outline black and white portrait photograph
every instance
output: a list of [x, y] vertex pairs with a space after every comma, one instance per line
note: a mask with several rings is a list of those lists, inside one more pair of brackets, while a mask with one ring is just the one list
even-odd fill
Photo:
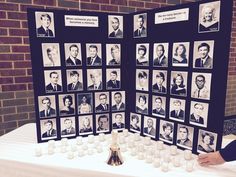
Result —
[[172, 71], [171, 74], [171, 88], [170, 93], [173, 95], [183, 96], [187, 96], [187, 78], [188, 74], [187, 72], [177, 71]]
[[193, 141], [194, 133], [194, 128], [192, 127], [180, 124], [178, 124], [177, 135], [177, 139], [176, 144], [181, 147], [191, 150], [192, 150]]
[[45, 87], [45, 89], [46, 93], [50, 93], [61, 92], [63, 91], [62, 87], [62, 83], [61, 70], [47, 70], [45, 71], [44, 71]]
[[140, 93], [136, 93], [136, 112], [139, 113], [144, 114], [148, 114], [148, 107], [149, 109], [148, 104], [148, 94]]
[[149, 79], [149, 70], [137, 69], [136, 70], [136, 90], [147, 91], [148, 91], [149, 85], [148, 83]]
[[60, 98], [58, 98], [59, 100], [59, 108], [60, 116], [73, 115], [75, 114], [75, 101], [74, 94], [65, 94], [57, 96]]
[[217, 134], [215, 133], [204, 130], [199, 129], [198, 140], [197, 152], [200, 153], [208, 153], [216, 151], [217, 138]]
[[106, 64], [110, 66], [122, 65], [121, 64], [121, 45], [119, 44], [106, 44]]
[[130, 116], [130, 130], [134, 132], [139, 133], [141, 132], [141, 116], [140, 114], [132, 113], [131, 111]]
[[81, 44], [79, 43], [66, 43], [64, 44], [65, 50], [65, 60], [66, 66], [80, 66], [82, 65], [82, 61]]
[[212, 40], [210, 41], [195, 41], [194, 43], [193, 64], [193, 68], [206, 69], [211, 69], [213, 68], [214, 46], [214, 41]]
[[207, 103], [192, 101], [191, 102], [190, 114], [189, 121], [190, 124], [199, 126], [203, 127], [207, 127], [208, 116], [208, 112], [209, 104]]
[[78, 117], [79, 129], [79, 135], [85, 135], [92, 134], [93, 132], [93, 116], [91, 115], [83, 115], [85, 116], [80, 116]]
[[123, 112], [119, 112], [117, 113], [113, 113], [112, 116], [112, 129], [121, 130], [125, 128], [125, 113]]
[[168, 55], [169, 47], [169, 43], [154, 43], [153, 50], [153, 66], [156, 67], [168, 67]]
[[179, 121], [180, 122], [184, 122], [185, 118], [185, 109], [186, 101], [181, 99], [171, 98], [170, 99], [170, 114], [169, 116], [171, 120]]
[[109, 92], [96, 92], [95, 95], [95, 112], [99, 113], [100, 112], [108, 112], [110, 109], [110, 103], [109, 96]]
[[167, 71], [161, 70], [153, 70], [152, 83], [152, 91], [157, 93], [161, 93], [165, 94], [167, 91], [167, 80], [166, 82], [167, 76]]
[[164, 120], [160, 120], [160, 130], [159, 139], [165, 142], [170, 143], [172, 144], [173, 142], [173, 137], [174, 127], [174, 123], [172, 122], [166, 121]]
[[106, 72], [106, 87], [108, 90], [115, 89], [120, 89], [121, 87], [121, 74], [120, 69], [115, 68], [113, 69], [107, 69]]
[[81, 69], [77, 70], [79, 69], [74, 69], [72, 70], [68, 70], [66, 71], [67, 75], [67, 90], [68, 92], [73, 91], [82, 91], [83, 89], [83, 73]]
[[108, 15], [108, 37], [111, 38], [123, 38], [123, 16], [112, 15]]
[[57, 133], [56, 126], [57, 128], [56, 123], [56, 119], [47, 119], [45, 120], [40, 120], [40, 125], [41, 135], [41, 139], [44, 140], [54, 139], [57, 138]]
[[42, 49], [43, 63], [44, 67], [48, 67], [61, 66], [60, 51], [59, 43], [42, 43]]
[[45, 96], [39, 96], [38, 98], [39, 112], [39, 116], [40, 118], [44, 118], [55, 117], [56, 115], [56, 109], [55, 96], [53, 95], [49, 95]]
[[163, 118], [165, 118], [166, 112], [166, 97], [157, 96], [153, 95], [152, 100], [152, 115], [157, 116]]
[[103, 86], [102, 85], [102, 69], [87, 69], [87, 89], [90, 90], [102, 90]]
[[136, 44], [136, 65], [139, 66], [148, 66], [149, 64], [149, 44], [147, 43], [144, 43], [140, 44]]
[[92, 93], [81, 93], [77, 95], [78, 109], [78, 114], [88, 114], [93, 112], [93, 97]]
[[211, 86], [211, 80], [212, 74], [210, 73], [197, 73], [193, 72], [192, 75], [192, 84], [191, 89], [192, 87], [191, 94], [192, 98], [202, 99], [206, 100], [210, 100]]
[[55, 33], [54, 20], [54, 14], [51, 12], [35, 12], [36, 31], [37, 37], [55, 37]]
[[64, 117], [66, 118], [62, 118], [60, 119], [61, 131], [61, 137], [66, 137], [75, 136], [76, 134], [75, 117]]
[[199, 33], [214, 32], [216, 32], [220, 30], [220, 1], [214, 1], [216, 2], [212, 2], [201, 4], [199, 6]]
[[134, 31], [133, 35], [135, 39], [136, 38], [147, 37], [147, 13], [142, 13], [144, 14], [140, 14], [134, 15], [134, 19], [132, 20], [134, 20], [133, 25]]
[[144, 121], [143, 134], [147, 136], [149, 136], [153, 138], [157, 137], [156, 136], [156, 118], [151, 117], [147, 116], [144, 116]]
[[125, 91], [116, 91], [112, 92], [112, 108], [111, 106], [112, 112], [119, 111], [124, 111], [125, 109], [126, 99], [125, 95]]
[[95, 44], [86, 44], [86, 60], [87, 66], [101, 66], [102, 64], [102, 48], [101, 44], [93, 43]]
[[96, 133], [109, 132], [110, 130], [109, 126], [110, 118], [108, 113], [106, 114], [97, 114], [96, 117]]
[[189, 51], [190, 43], [188, 42], [177, 42], [179, 43], [175, 43], [173, 44], [172, 57], [172, 66], [179, 67], [188, 67], [189, 61]]

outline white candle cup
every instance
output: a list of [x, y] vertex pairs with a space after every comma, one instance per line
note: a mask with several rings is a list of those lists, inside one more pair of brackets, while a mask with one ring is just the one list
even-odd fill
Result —
[[83, 150], [79, 149], [81, 150], [78, 150], [78, 155], [79, 157], [83, 157], [85, 155]]
[[54, 153], [54, 148], [48, 147], [48, 155], [53, 155]]
[[127, 146], [126, 145], [122, 145], [120, 148], [121, 150], [121, 152], [126, 152], [127, 150]]
[[156, 158], [153, 163], [153, 164], [155, 168], [159, 168], [161, 166], [161, 162], [160, 158]]
[[68, 152], [67, 151], [67, 147], [65, 146], [61, 146], [60, 151], [62, 153]]
[[95, 148], [99, 146], [100, 146], [100, 142], [94, 142], [93, 147]]
[[97, 151], [98, 153], [102, 153], [103, 151], [103, 149], [100, 145], [98, 148], [97, 146]]
[[68, 139], [66, 138], [62, 138], [61, 141], [61, 145], [63, 146], [67, 146], [68, 144]]
[[165, 163], [169, 163], [171, 160], [171, 159], [168, 153], [167, 154], [163, 156], [163, 160]]
[[79, 136], [77, 137], [76, 138], [76, 144], [78, 145], [82, 145], [83, 143], [83, 137]]
[[126, 142], [125, 143], [125, 138], [123, 136], [119, 136], [119, 143], [121, 144], [125, 144]]
[[134, 148], [134, 140], [133, 142], [132, 140], [128, 142], [128, 147], [130, 148]]
[[94, 143], [94, 135], [89, 135], [88, 138], [88, 143], [90, 144]]
[[68, 152], [67, 157], [69, 159], [73, 159], [74, 157], [74, 153], [72, 152]]
[[172, 155], [176, 155], [177, 153], [177, 146], [173, 145], [171, 145], [170, 148], [170, 154]]
[[184, 150], [184, 159], [187, 160], [191, 160], [192, 158], [192, 152], [189, 150]]
[[159, 150], [163, 150], [164, 149], [164, 145], [163, 141], [157, 141], [156, 144], [157, 149]]
[[134, 140], [136, 141], [140, 141], [140, 134], [139, 133], [135, 133], [134, 136]]
[[186, 161], [186, 171], [188, 172], [192, 172], [194, 168], [194, 161], [192, 160], [188, 161]]
[[82, 147], [83, 150], [88, 150], [88, 147], [85, 143]]
[[154, 152], [155, 153], [153, 149], [153, 147], [149, 146], [151, 147], [147, 147], [146, 152], [147, 155], [153, 156]]
[[41, 147], [36, 147], [35, 150], [35, 156], [38, 157], [42, 156], [42, 151]]
[[124, 129], [123, 132], [123, 136], [125, 137], [129, 136], [128, 129]]
[[176, 156], [174, 157], [172, 162], [175, 167], [180, 167], [181, 166], [180, 159], [178, 156]]
[[138, 152], [144, 152], [144, 145], [140, 144], [141, 145], [137, 146], [136, 145]]
[[49, 140], [48, 143], [48, 147], [55, 148], [55, 140]]
[[130, 151], [131, 156], [136, 156], [137, 155], [137, 151], [136, 148], [131, 149], [131, 153]]
[[146, 163], [152, 163], [153, 161], [153, 159], [151, 155], [147, 155], [145, 159]]
[[154, 153], [154, 157], [156, 158], [160, 158], [161, 156], [160, 150], [156, 150]]
[[75, 145], [71, 145], [71, 150], [72, 152], [76, 152], [77, 151], [77, 147]]
[[140, 152], [139, 154], [138, 152], [138, 159], [140, 160], [144, 160], [144, 153]]
[[94, 153], [93, 149], [88, 149], [88, 155], [93, 155]]
[[162, 162], [161, 169], [163, 172], [168, 172], [169, 168], [168, 163], [164, 162], [163, 164]]
[[151, 144], [151, 138], [147, 136], [144, 138], [144, 143], [146, 146], [150, 146]]
[[104, 142], [105, 140], [105, 134], [104, 133], [100, 133], [99, 136], [99, 140], [100, 142]]

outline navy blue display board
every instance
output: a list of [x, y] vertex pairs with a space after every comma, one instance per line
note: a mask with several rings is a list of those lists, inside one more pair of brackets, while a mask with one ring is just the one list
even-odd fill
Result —
[[56, 10], [28, 9], [28, 17], [34, 85], [35, 102], [38, 142], [43, 142], [52, 139], [58, 140], [64, 137], [72, 138], [76, 136], [109, 132], [113, 129], [121, 130], [125, 128], [156, 140], [161, 140], [168, 144], [174, 144], [181, 148], [190, 149], [195, 153], [215, 151], [221, 147], [223, 127], [228, 64], [232, 14], [232, 1], [211, 1], [210, 0], [128, 14], [115, 14]]

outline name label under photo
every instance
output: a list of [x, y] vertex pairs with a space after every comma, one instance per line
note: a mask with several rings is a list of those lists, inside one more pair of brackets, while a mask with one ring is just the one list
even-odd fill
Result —
[[158, 24], [169, 23], [183, 21], [188, 21], [189, 19], [189, 8], [183, 8], [185, 9], [181, 9], [168, 11], [163, 12], [155, 13], [155, 24]]
[[87, 16], [71, 15], [66, 15], [64, 16], [65, 20], [65, 26], [69, 26], [82, 27], [99, 27], [99, 23], [98, 18], [97, 16]]

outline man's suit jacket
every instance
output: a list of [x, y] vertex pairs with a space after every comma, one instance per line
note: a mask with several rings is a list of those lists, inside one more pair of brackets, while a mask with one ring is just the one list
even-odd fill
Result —
[[116, 123], [113, 123], [112, 128], [114, 129], [118, 129], [126, 127], [124, 125], [124, 123], [121, 123], [119, 127]]
[[196, 122], [194, 123], [204, 124], [204, 120], [203, 117], [199, 117], [199, 118], [198, 122], [197, 120], [194, 115], [195, 114], [191, 114], [190, 118], [190, 122]]
[[54, 35], [52, 31], [53, 30], [48, 29], [47, 33], [44, 28], [42, 26], [38, 28], [37, 29], [37, 36], [40, 37], [53, 37]]
[[102, 112], [110, 110], [109, 109], [109, 104], [106, 104], [107, 110], [105, 110], [103, 106], [100, 104], [96, 107], [96, 112]]
[[51, 108], [50, 107], [48, 114], [48, 116], [45, 115], [45, 110], [40, 111], [40, 117], [49, 117], [57, 115], [56, 114], [56, 113], [55, 109]]
[[125, 108], [125, 104], [123, 103], [121, 103], [119, 110], [118, 110], [116, 105], [113, 105], [112, 107], [112, 111], [117, 111], [126, 109]]
[[101, 58], [97, 56], [94, 61], [93, 64], [91, 63], [92, 59], [93, 58], [89, 57], [87, 59], [87, 65], [102, 65], [102, 59]]
[[154, 109], [153, 112], [155, 114], [163, 115], [164, 117], [165, 113], [165, 111], [162, 107], [159, 112], [158, 110], [157, 112], [157, 109]]
[[138, 35], [139, 31], [138, 33], [139, 29], [135, 30], [134, 33], [134, 37], [146, 37], [147, 32], [146, 34], [146, 29], [144, 26], [141, 30], [140, 36], [139, 33]]
[[78, 81], [75, 86], [74, 89], [72, 89], [72, 87], [73, 83], [68, 84], [68, 90], [72, 91], [72, 90], [83, 90], [83, 86], [81, 82]]
[[70, 132], [67, 132], [67, 129], [62, 130], [61, 134], [64, 135], [75, 134], [75, 128], [73, 126], [70, 130]]
[[123, 38], [123, 33], [119, 28], [116, 34], [115, 31], [114, 31], [109, 34], [109, 37], [119, 38]]
[[157, 84], [157, 83], [153, 85], [153, 90], [154, 92], [158, 92], [165, 93], [166, 92], [166, 88], [163, 86], [160, 88]]
[[144, 129], [144, 133], [149, 134], [153, 136], [155, 136], [156, 132], [157, 131], [153, 128], [152, 127], [149, 133], [148, 131], [148, 127], [145, 127]]
[[167, 66], [168, 65], [168, 61], [166, 57], [164, 56], [161, 61], [162, 62], [159, 62], [159, 58], [155, 58], [153, 62], [153, 65], [156, 66]]
[[[88, 90], [96, 90], [94, 89], [95, 85], [93, 84], [94, 85], [90, 85], [88, 88]], [[101, 90], [102, 88], [102, 83], [100, 83], [97, 89], [97, 90]]]
[[[50, 92], [54, 92], [52, 84], [51, 83], [47, 85], [46, 88], [46, 92]], [[62, 91], [62, 86], [58, 84], [57, 85], [56, 87], [57, 89], [55, 92], [56, 92], [61, 91]]]
[[205, 62], [204, 64], [203, 62], [203, 67], [201, 63], [201, 58], [197, 58], [195, 61], [195, 67], [208, 68], [212, 68], [212, 58], [209, 56], [208, 56]]
[[81, 65], [82, 64], [80, 59], [75, 58], [77, 59], [75, 59], [75, 63], [72, 61], [70, 57], [68, 59], [67, 57], [66, 64], [68, 66]]
[[44, 133], [42, 135], [43, 138], [56, 136], [56, 130], [54, 129], [52, 129], [50, 135], [48, 137], [47, 132], [47, 131]]
[[178, 116], [176, 116], [176, 114], [175, 110], [172, 110], [171, 113], [171, 117], [179, 119], [183, 119], [182, 120], [184, 119], [184, 111], [181, 109], [178, 114]]
[[112, 81], [113, 80], [109, 80], [107, 83], [107, 87], [108, 89], [111, 88], [120, 88], [120, 81], [116, 80], [115, 83], [116, 81], [115, 85]]

